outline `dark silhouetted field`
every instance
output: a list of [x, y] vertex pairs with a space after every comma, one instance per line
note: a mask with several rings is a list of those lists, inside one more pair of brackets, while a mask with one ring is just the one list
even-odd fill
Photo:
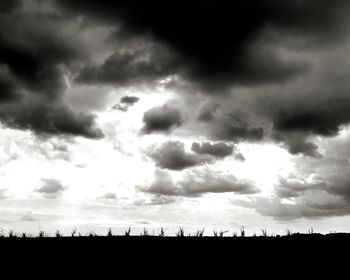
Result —
[[[98, 236], [93, 233], [81, 236], [74, 231], [71, 236], [61, 236], [57, 231], [56, 236], [48, 237], [42, 232], [35, 236], [18, 236], [13, 233], [8, 236], [0, 238], [0, 257], [23, 273], [32, 272], [39, 273], [42, 267], [50, 271], [48, 275], [59, 275], [60, 279], [74, 276], [78, 279], [87, 276], [95, 276], [96, 280], [112, 276], [118, 280], [120, 273], [128, 275], [125, 279], [135, 279], [149, 277], [166, 279], [190, 277], [196, 279], [210, 275], [215, 279], [235, 279], [242, 275], [249, 276], [259, 274], [259, 278], [282, 277], [288, 276], [297, 279], [302, 276], [314, 279], [317, 274], [333, 275], [331, 279], [341, 279], [336, 276], [347, 269], [348, 256], [350, 247], [350, 234], [342, 233], [336, 233], [324, 235], [310, 232], [309, 234], [293, 234], [289, 232], [282, 236], [269, 236], [263, 232], [258, 236], [247, 236], [243, 235], [220, 237], [220, 232], [215, 236], [204, 236], [203, 232], [199, 231], [192, 236], [186, 235], [184, 231], [179, 231], [177, 236], [166, 236], [162, 231], [156, 236], [149, 235], [146, 231], [142, 235], [132, 236], [128, 230], [123, 236], [115, 236], [110, 232], [104, 236]], [[21, 266], [17, 267], [19, 261]], [[0, 262], [5, 267], [4, 262]]]

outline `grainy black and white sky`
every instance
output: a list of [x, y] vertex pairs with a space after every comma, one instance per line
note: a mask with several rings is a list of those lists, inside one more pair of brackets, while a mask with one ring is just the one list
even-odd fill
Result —
[[102, 232], [111, 227], [118, 232], [129, 226], [136, 229], [164, 227], [170, 232], [181, 226], [188, 230], [221, 228], [235, 230], [242, 226], [251, 233], [263, 227], [278, 233], [288, 228], [294, 231], [304, 231], [311, 227], [321, 232], [348, 231], [350, 226], [350, 0], [235, 0], [152, 1], [20, 0], [0, 0], [0, 227], [6, 230], [37, 232], [40, 228], [52, 233], [57, 229], [67, 232], [76, 227], [83, 232], [91, 230]]

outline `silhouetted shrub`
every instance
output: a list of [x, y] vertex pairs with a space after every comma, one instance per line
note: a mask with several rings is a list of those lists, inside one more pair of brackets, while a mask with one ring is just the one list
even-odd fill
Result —
[[107, 233], [107, 237], [112, 237], [113, 235], [112, 230], [113, 229], [109, 228]]
[[124, 232], [124, 236], [130, 236], [131, 232], [131, 228], [130, 227]]
[[243, 225], [240, 230], [240, 235], [241, 237], [245, 237], [245, 229]]
[[179, 237], [184, 237], [185, 235], [184, 230], [181, 226], [177, 232], [176, 231], [176, 236]]
[[202, 230], [197, 230], [195, 234], [196, 237], [203, 237], [205, 229], [204, 227]]

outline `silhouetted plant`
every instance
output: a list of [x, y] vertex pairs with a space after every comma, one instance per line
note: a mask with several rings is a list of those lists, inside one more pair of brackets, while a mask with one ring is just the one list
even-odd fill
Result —
[[130, 236], [131, 232], [131, 228], [130, 227], [124, 232], [124, 236]]
[[185, 235], [184, 230], [181, 226], [177, 232], [176, 231], [176, 236], [179, 237], [184, 237]]
[[15, 232], [12, 230], [10, 230], [8, 234], [8, 237], [11, 238], [15, 238], [16, 236]]
[[203, 237], [205, 229], [204, 227], [202, 230], [197, 230], [195, 234], [196, 237]]
[[[3, 238], [48, 238], [52, 236], [58, 238], [63, 237], [62, 233], [58, 230], [52, 235], [46, 233], [41, 229], [38, 234], [21, 233], [17, 233], [13, 230], [9, 230], [8, 234], [4, 234], [4, 230], [0, 228], [0, 239]], [[298, 233], [292, 233], [291, 229], [286, 229], [285, 234], [278, 235], [271, 233], [268, 234], [267, 229], [263, 228], [261, 230], [261, 235], [254, 233], [253, 234], [254, 237], [258, 236], [280, 238], [286, 237], [294, 235], [298, 235]], [[178, 231], [175, 232], [176, 237], [203, 237], [205, 228], [196, 231], [190, 234], [185, 234], [185, 231], [183, 227], [179, 227]], [[151, 233], [145, 227], [140, 235], [145, 237], [150, 236], [154, 236], [165, 237], [164, 227], [161, 227], [159, 233], [156, 233], [154, 228]], [[101, 237], [93, 231], [88, 232], [85, 234], [78, 233], [76, 228], [71, 231], [71, 237]], [[240, 232], [233, 232], [231, 237], [246, 237], [245, 227], [243, 225], [240, 229]], [[315, 233], [312, 227], [306, 231], [310, 235], [318, 235], [322, 236], [333, 235], [339, 234], [335, 231], [331, 231], [326, 235]], [[218, 238], [222, 238], [229, 231], [224, 231], [221, 229], [220, 231], [216, 230], [213, 230], [214, 237]], [[131, 236], [131, 227], [128, 227], [123, 234], [126, 236]], [[106, 237], [113, 237], [112, 229], [109, 227]]]
[[226, 232], [227, 234], [227, 231], [220, 230], [219, 232], [215, 230], [213, 231], [214, 237], [223, 237]]
[[240, 235], [241, 237], [245, 237], [245, 228], [243, 225], [240, 230]]
[[163, 227], [161, 227], [159, 235], [160, 237], [164, 237], [165, 235], [165, 233]]

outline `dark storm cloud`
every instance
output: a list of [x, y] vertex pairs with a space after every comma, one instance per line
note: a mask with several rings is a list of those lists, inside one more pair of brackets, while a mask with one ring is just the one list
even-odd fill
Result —
[[336, 99], [331, 97], [331, 93], [329, 93], [329, 100], [314, 100], [313, 104], [300, 105], [294, 104], [289, 108], [285, 110], [281, 109], [274, 117], [274, 128], [279, 131], [284, 132], [307, 132], [313, 134], [324, 136], [334, 136], [338, 134], [342, 124], [348, 123], [350, 120], [349, 108], [350, 109], [349, 103], [350, 99], [346, 96], [337, 96]]
[[102, 138], [102, 132], [94, 126], [94, 116], [87, 114], [78, 114], [74, 112], [64, 103], [63, 99], [67, 86], [66, 78], [67, 68], [80, 59], [83, 52], [80, 46], [72, 41], [65, 33], [63, 22], [57, 15], [55, 18], [55, 12], [47, 11], [42, 3], [30, 1], [15, 10], [13, 5], [18, 1], [12, 1], [12, 5], [2, 1], [0, 8], [7, 9], [6, 13], [0, 15], [0, 121], [12, 127], [20, 129], [30, 129], [39, 134], [66, 134], [79, 135], [92, 138]]
[[182, 118], [180, 112], [175, 108], [170, 105], [165, 104], [165, 105], [151, 109], [144, 113], [143, 121], [145, 125], [142, 129], [143, 133], [147, 134], [155, 132], [168, 132], [175, 128], [180, 126], [182, 123]]
[[158, 169], [155, 174], [155, 179], [153, 183], [145, 187], [137, 187], [138, 190], [147, 193], [164, 196], [174, 196], [197, 197], [207, 193], [230, 193], [230, 192], [238, 194], [253, 194], [258, 192], [258, 190], [252, 183], [240, 181], [237, 178], [230, 174], [226, 175], [215, 174], [207, 169], [204, 172], [198, 171], [187, 173], [184, 179], [175, 184], [169, 174]]
[[2, 0], [0, 3], [0, 14], [3, 13], [7, 13], [11, 12], [16, 8], [20, 6], [21, 2], [21, 0]]
[[208, 142], [196, 143], [194, 142], [192, 145], [191, 150], [199, 154], [205, 154], [216, 157], [221, 158], [223, 158], [233, 154], [233, 150], [234, 148], [232, 144], [220, 143], [216, 143], [212, 144]]
[[272, 138], [278, 142], [281, 142], [288, 150], [290, 154], [295, 155], [299, 155], [299, 154], [315, 158], [322, 158], [322, 154], [320, 154], [318, 150], [318, 146], [314, 143], [308, 140], [307, 141], [307, 136], [303, 135], [303, 133], [276, 133], [272, 135]]
[[10, 127], [18, 129], [30, 129], [40, 134], [51, 135], [59, 135], [63, 134], [77, 136], [82, 136], [95, 139], [103, 138], [103, 135], [99, 128], [94, 125], [94, 116], [81, 113], [75, 113], [66, 106], [62, 104], [50, 104], [34, 103], [30, 102], [30, 103], [13, 104], [4, 106], [0, 104], [0, 117], [3, 123]]
[[60, 194], [66, 189], [59, 180], [53, 179], [42, 179], [42, 185], [35, 190], [35, 192], [42, 194], [47, 197], [51, 198], [55, 198], [56, 197]]
[[19, 99], [21, 94], [21, 89], [16, 85], [17, 81], [13, 78], [9, 72], [8, 68], [5, 66], [1, 66], [0, 64], [0, 103], [4, 103], [14, 101]]
[[129, 108], [129, 107], [134, 105], [135, 104], [139, 101], [139, 97], [133, 96], [123, 96], [118, 103], [113, 106], [112, 109], [114, 110], [118, 110], [124, 112], [126, 112]]
[[165, 169], [177, 170], [181, 170], [199, 165], [201, 165], [211, 161], [212, 160], [210, 157], [203, 155], [199, 155], [195, 153], [186, 152], [185, 148], [183, 143], [176, 141], [168, 141], [159, 146], [148, 151], [148, 155], [153, 159], [158, 167]]
[[[111, 24], [120, 22], [128, 36], [135, 35], [139, 36], [147, 34], [174, 50], [179, 56], [183, 76], [209, 90], [235, 84], [246, 84], [277, 83], [294, 78], [305, 71], [305, 62], [287, 61], [276, 50], [275, 45], [272, 49], [268, 41], [259, 41], [258, 37], [264, 32], [271, 30], [288, 34], [305, 39], [306, 44], [315, 47], [322, 47], [329, 42], [334, 42], [344, 34], [345, 28], [341, 25], [345, 10], [349, 4], [346, 0], [330, 1], [325, 0], [293, 1], [274, 1], [270, 0], [250, 1], [228, 1], [224, 0], [214, 1], [184, 1], [168, 2], [165, 6], [162, 1], [153, 1], [149, 3], [144, 3], [140, 1], [122, 1], [114, 2], [108, 1], [58, 0], [63, 6], [68, 7], [71, 12], [79, 14], [84, 13], [89, 16]], [[148, 65], [144, 68], [150, 73], [154, 73], [154, 68]], [[137, 75], [144, 76], [143, 72], [136, 71]], [[126, 65], [123, 59], [121, 65]]]
[[[309, 76], [313, 72], [319, 72], [321, 68], [340, 73], [335, 67], [338, 63], [325, 63], [319, 68], [315, 67], [314, 53], [332, 48], [345, 39], [347, 35], [347, 21], [350, 3], [345, 0], [274, 1], [270, 0], [250, 1], [211, 1], [181, 1], [163, 3], [157, 0], [147, 4], [137, 1], [120, 1], [116, 3], [105, 0], [96, 2], [79, 0], [73, 1], [60, 0], [59, 4], [73, 15], [83, 15], [95, 21], [119, 27], [114, 36], [120, 43], [115, 52], [101, 64], [84, 67], [76, 80], [82, 83], [101, 83], [122, 86], [154, 82], [169, 76], [176, 76], [193, 90], [209, 94], [218, 99], [228, 93], [233, 88], [249, 87], [262, 90], [266, 86], [277, 86], [280, 96], [270, 97], [275, 101], [281, 99], [281, 105], [265, 109], [260, 103], [254, 111], [266, 111], [268, 127], [273, 126], [273, 139], [288, 149], [290, 153], [296, 155], [300, 154], [316, 158], [321, 157], [318, 147], [312, 140], [312, 136], [335, 136], [342, 126], [350, 121], [347, 97], [338, 98], [339, 89], [329, 88], [328, 97], [334, 95], [333, 99], [319, 99], [318, 95], [324, 95], [322, 86], [314, 89], [318, 94], [312, 93], [305, 84], [324, 82], [315, 80], [305, 81], [304, 87], [298, 89], [301, 93], [289, 98], [281, 98], [287, 85]], [[211, 140], [238, 141], [259, 141], [269, 136], [265, 126], [256, 123], [257, 115], [244, 108], [238, 113], [234, 111], [217, 113], [210, 108], [201, 112], [198, 120], [207, 124], [207, 131]], [[143, 132], [162, 131], [166, 132], [180, 125], [181, 121], [171, 113], [166, 119], [150, 113], [144, 116], [145, 126]], [[333, 78], [329, 83], [338, 84], [337, 80]], [[236, 100], [235, 106], [239, 107], [240, 100]], [[324, 80], [330, 79], [325, 75]]]
[[[152, 46], [139, 47], [133, 46], [128, 47], [127, 50], [121, 50], [116, 52], [107, 59], [102, 65], [98, 66], [86, 67], [82, 69], [79, 75], [76, 79], [76, 82], [86, 84], [107, 84], [119, 86], [133, 85], [156, 81], [162, 78], [175, 73], [178, 71], [178, 64], [167, 50], [159, 46]], [[141, 46], [147, 43], [141, 42]]]
[[342, 128], [350, 122], [350, 100], [348, 95], [350, 88], [349, 80], [346, 74], [349, 70], [349, 66], [343, 61], [342, 54], [341, 48], [338, 56], [324, 59], [321, 64], [324, 69], [317, 74], [317, 78], [311, 77], [300, 84], [296, 84], [293, 89], [286, 89], [284, 95], [279, 97], [271, 97], [272, 105], [265, 110], [273, 113], [271, 117], [274, 131], [272, 138], [280, 142], [284, 143], [292, 154], [302, 154], [313, 157], [321, 157], [317, 145], [310, 139], [314, 136], [331, 137], [338, 135]]
[[120, 101], [120, 103], [130, 105], [132, 105], [138, 102], [139, 100], [139, 98], [135, 96], [123, 96]]

